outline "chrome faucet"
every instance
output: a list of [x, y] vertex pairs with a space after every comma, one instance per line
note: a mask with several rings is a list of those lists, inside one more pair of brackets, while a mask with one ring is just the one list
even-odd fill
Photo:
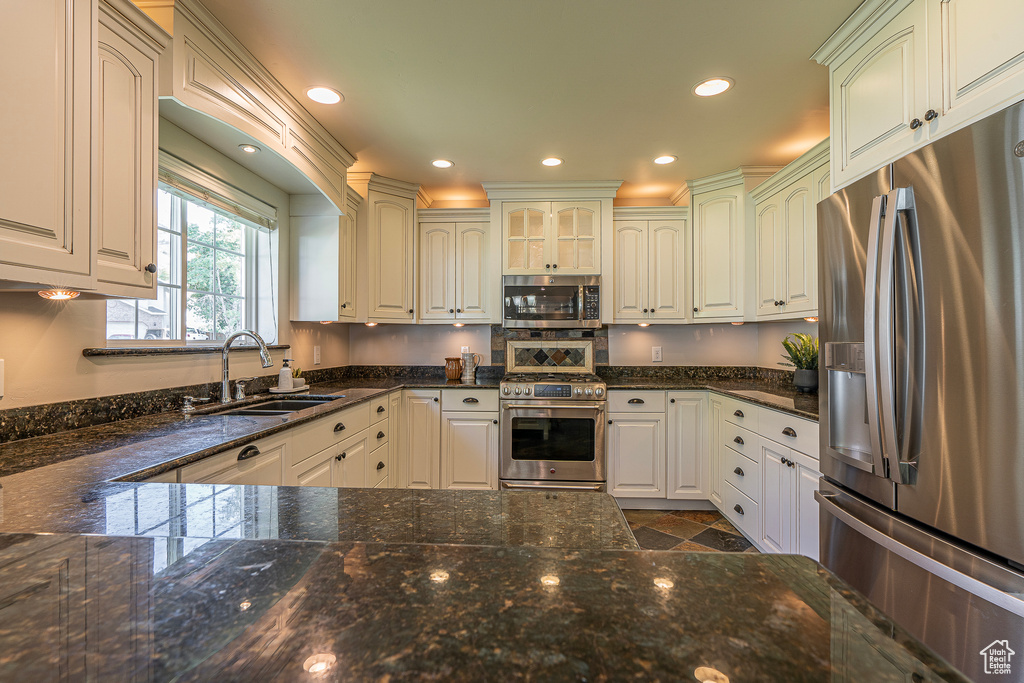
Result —
[[229, 363], [228, 358], [230, 346], [234, 340], [242, 336], [250, 336], [258, 345], [263, 367], [267, 368], [273, 365], [272, 359], [264, 341], [256, 332], [249, 330], [241, 330], [229, 336], [225, 341], [222, 348], [222, 382], [220, 402], [226, 404], [232, 401], [230, 392], [229, 371]]

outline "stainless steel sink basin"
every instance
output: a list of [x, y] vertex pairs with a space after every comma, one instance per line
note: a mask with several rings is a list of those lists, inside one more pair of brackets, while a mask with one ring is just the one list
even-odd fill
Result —
[[238, 415], [265, 416], [284, 415], [311, 407], [327, 403], [344, 396], [338, 396], [330, 398], [299, 398], [271, 400], [255, 403], [218, 413], [224, 415]]

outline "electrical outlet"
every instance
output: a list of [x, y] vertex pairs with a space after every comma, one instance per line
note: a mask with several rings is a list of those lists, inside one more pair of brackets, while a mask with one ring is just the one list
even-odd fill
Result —
[[317, 345], [313, 347], [313, 365], [321, 365], [321, 347]]
[[652, 362], [663, 362], [662, 346], [653, 346], [652, 349]]

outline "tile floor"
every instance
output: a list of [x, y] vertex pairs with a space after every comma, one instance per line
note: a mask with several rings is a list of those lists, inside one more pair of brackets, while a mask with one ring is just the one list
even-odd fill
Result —
[[641, 549], [658, 550], [672, 550], [690, 552], [759, 552], [718, 511], [690, 510], [663, 511], [658, 510], [623, 510], [624, 515]]

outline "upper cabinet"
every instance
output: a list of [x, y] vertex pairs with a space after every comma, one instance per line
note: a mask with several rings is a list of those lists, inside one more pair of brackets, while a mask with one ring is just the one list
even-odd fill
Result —
[[0, 168], [0, 281], [7, 287], [63, 286], [109, 295], [155, 297], [155, 272], [156, 102], [157, 63], [169, 37], [128, 0], [93, 2], [49, 1], [9, 4], [0, 11], [0, 25], [5, 26], [0, 54], [0, 81], [19, 93], [18, 106], [3, 108], [0, 120], [11, 133], [0, 142], [0, 158], [18, 161]]
[[772, 167], [741, 167], [736, 170], [690, 182], [693, 256], [692, 284], [693, 290], [692, 312], [694, 320], [742, 321], [746, 310], [746, 293], [748, 286], [747, 244], [753, 239], [754, 208], [748, 192], [779, 169]]
[[289, 202], [290, 212], [291, 301], [290, 307], [291, 321], [347, 322], [355, 321], [359, 313], [356, 300], [356, 234], [359, 211], [364, 200], [349, 187], [345, 213], [341, 215], [323, 195], [292, 195]]
[[669, 207], [615, 209], [613, 228], [613, 277], [610, 283], [614, 300], [614, 322], [680, 323], [688, 320], [689, 256], [690, 234], [688, 228], [689, 208]]
[[416, 319], [415, 301], [416, 283], [416, 242], [415, 203], [418, 186], [368, 173], [352, 173], [349, 180], [356, 190], [365, 194], [366, 202], [359, 214], [358, 232], [366, 237], [366, 292], [367, 296], [366, 319], [372, 322], [410, 322]]
[[829, 143], [826, 139], [753, 190], [750, 195], [754, 201], [755, 227], [755, 315], [758, 320], [817, 316], [817, 246], [816, 203], [827, 196]]
[[612, 219], [612, 200], [621, 182], [596, 182], [583, 181], [572, 183], [483, 183], [491, 204], [491, 224], [501, 227], [501, 275], [543, 275], [547, 274], [600, 275], [608, 257], [602, 252], [602, 243], [611, 240]]
[[960, 128], [1021, 98], [1024, 93], [1024, 48], [1019, 37], [1024, 28], [1024, 4], [1016, 0], [988, 0], [982, 3], [965, 0], [870, 0], [864, 3], [812, 57], [829, 68], [832, 142], [832, 183], [836, 190], [936, 138]]
[[499, 308], [496, 298], [498, 290], [498, 254], [493, 244], [488, 209], [426, 209], [418, 212], [419, 228], [419, 282], [418, 297], [419, 319], [424, 322], [475, 323], [499, 322], [497, 315]]

